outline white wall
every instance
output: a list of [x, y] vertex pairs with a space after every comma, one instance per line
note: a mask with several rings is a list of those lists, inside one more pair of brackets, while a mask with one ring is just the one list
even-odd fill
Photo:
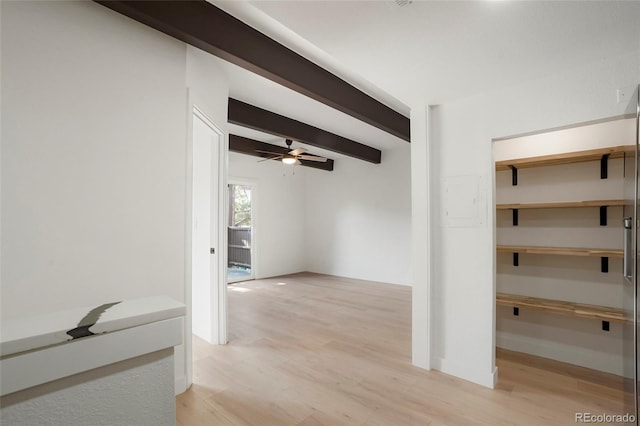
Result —
[[229, 89], [228, 79], [219, 65], [218, 60], [210, 54], [192, 46], [186, 46], [187, 78], [187, 84], [192, 102], [226, 135], [228, 131], [227, 128], [227, 109]]
[[[254, 234], [252, 238], [253, 248], [256, 252], [254, 271], [256, 279], [307, 271], [305, 254], [309, 236], [305, 232], [306, 215], [305, 204], [305, 195], [308, 190], [305, 185], [305, 175], [312, 171], [299, 167], [295, 167], [295, 176], [292, 168], [275, 161], [258, 162], [260, 158], [229, 152], [229, 181], [236, 183], [247, 183], [253, 186], [252, 201], [254, 205]], [[330, 173], [314, 171], [326, 175]]]
[[[410, 265], [411, 217], [409, 144], [400, 144], [395, 148], [383, 150], [382, 164], [377, 165], [340, 156], [336, 161], [334, 170], [330, 172], [308, 168], [297, 168], [293, 176], [291, 168], [273, 161], [258, 163], [255, 157], [233, 153], [229, 154], [229, 180], [255, 184], [255, 244], [257, 255], [255, 268], [256, 278], [260, 278], [305, 271], [383, 282], [410, 285]], [[287, 233], [282, 231], [292, 226], [295, 232]]]
[[352, 278], [407, 285], [411, 285], [411, 203], [410, 144], [398, 143], [395, 147], [383, 150], [381, 164], [373, 164], [341, 156], [336, 160], [334, 169], [331, 173], [315, 170], [307, 170], [306, 198], [307, 220], [305, 233], [307, 237], [307, 263], [308, 271]]
[[[605, 58], [588, 66], [561, 72], [551, 77], [441, 105], [431, 124], [434, 128], [434, 137], [412, 140], [412, 145], [430, 143], [431, 159], [424, 161], [423, 167], [430, 167], [433, 189], [429, 202], [436, 212], [431, 230], [433, 237], [430, 245], [432, 269], [432, 297], [417, 301], [414, 308], [427, 310], [430, 303], [434, 311], [430, 324], [414, 324], [417, 333], [427, 333], [430, 326], [432, 333], [432, 362], [436, 369], [488, 386], [493, 386], [494, 372], [495, 307], [494, 302], [495, 283], [494, 218], [492, 139], [624, 114], [626, 105], [617, 104], [616, 89], [638, 83], [638, 70], [640, 66], [640, 51], [620, 57]], [[480, 195], [486, 197], [486, 221], [481, 225], [463, 228], [447, 226], [440, 207], [444, 200], [443, 178], [461, 175], [474, 176], [483, 182]], [[414, 278], [414, 286], [427, 286], [428, 277], [424, 274]], [[413, 181], [412, 185], [426, 185], [423, 181]], [[426, 218], [414, 218], [414, 222], [426, 221]], [[418, 234], [413, 238], [424, 238]]]
[[2, 313], [5, 318], [160, 293], [182, 301], [184, 229], [185, 81], [184, 45], [124, 18], [94, 3], [40, 2], [2, 2], [2, 230]]
[[[2, 268], [1, 305], [4, 318], [152, 295], [164, 295], [185, 302], [185, 228], [187, 133], [187, 50], [184, 44], [92, 2], [2, 2]], [[183, 346], [176, 348], [176, 377], [183, 380], [185, 372]], [[211, 114], [226, 123], [226, 91]]]

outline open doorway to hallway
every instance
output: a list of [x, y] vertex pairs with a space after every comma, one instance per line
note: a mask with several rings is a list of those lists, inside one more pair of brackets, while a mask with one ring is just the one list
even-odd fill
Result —
[[253, 257], [254, 253], [252, 248], [253, 232], [253, 202], [252, 200], [253, 190], [252, 186], [247, 184], [231, 183], [229, 187], [228, 238], [228, 252], [227, 279], [228, 283], [244, 281], [254, 279]]

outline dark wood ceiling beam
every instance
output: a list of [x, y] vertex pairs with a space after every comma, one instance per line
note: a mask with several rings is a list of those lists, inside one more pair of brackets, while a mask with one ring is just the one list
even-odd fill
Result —
[[[265, 158], [270, 158], [270, 155], [266, 153], [257, 152], [258, 150], [262, 151], [279, 152], [285, 153], [289, 150], [284, 147], [270, 144], [232, 134], [229, 134], [229, 151]], [[302, 166], [329, 171], [333, 171], [334, 165], [334, 159], [327, 159], [327, 162], [319, 162], [300, 160]], [[309, 154], [305, 153], [305, 155], [312, 155], [314, 154]]]
[[169, 0], [161, 1], [139, 1], [95, 0], [100, 4], [162, 32], [201, 49], [332, 107], [400, 138], [410, 142], [410, 119], [380, 102], [326, 70], [204, 0], [190, 1]]
[[371, 147], [301, 122], [254, 106], [235, 99], [229, 98], [228, 105], [228, 122], [234, 124], [268, 133], [285, 138], [292, 139], [310, 145], [377, 164], [381, 163], [381, 151]]

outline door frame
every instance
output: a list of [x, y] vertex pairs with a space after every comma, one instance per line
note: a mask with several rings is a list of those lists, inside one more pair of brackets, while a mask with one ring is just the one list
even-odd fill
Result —
[[639, 174], [638, 168], [639, 164], [640, 134], [640, 83], [636, 88], [635, 99], [636, 97], [636, 145], [635, 156], [636, 174], [635, 197], [635, 216], [636, 220], [634, 224], [636, 229], [635, 236], [635, 251], [634, 255], [635, 265], [635, 291], [634, 320], [635, 326], [634, 330], [635, 350], [636, 359], [635, 360], [634, 406], [635, 410], [635, 423], [639, 425], [639, 384], [638, 369], [640, 349], [638, 346], [638, 327], [639, 323], [638, 316], [638, 211], [639, 195], [638, 193], [640, 182], [638, 182]]
[[[229, 185], [236, 185], [251, 186], [251, 274], [249, 279], [256, 279], [256, 257], [257, 246], [256, 225], [256, 202], [257, 198], [256, 194], [257, 182], [251, 179], [233, 177], [229, 176], [226, 188], [228, 189]], [[229, 225], [228, 210], [227, 208], [226, 227]], [[225, 273], [228, 266], [228, 264], [225, 264]], [[234, 283], [232, 282], [227, 282], [227, 284]], [[228, 198], [228, 191], [227, 193], [227, 200]], [[233, 282], [239, 282], [238, 280]]]
[[[624, 393], [624, 408], [627, 414], [634, 414], [632, 423], [638, 425], [639, 372], [640, 352], [638, 337], [638, 296], [638, 274], [639, 228], [640, 200], [639, 195], [640, 177], [639, 173], [640, 121], [640, 85], [638, 85], [627, 107], [625, 116], [635, 119], [634, 141], [635, 149], [632, 155], [625, 155], [624, 162], [625, 178], [624, 183], [625, 187], [624, 198], [632, 202], [624, 205], [623, 217], [631, 219], [630, 228], [625, 227], [624, 231], [632, 244], [624, 246], [624, 262], [625, 266], [622, 280], [623, 290], [623, 297], [625, 302], [632, 301], [630, 305], [624, 303], [625, 314], [630, 316], [634, 321], [624, 323], [623, 334], [624, 375], [625, 380]], [[630, 267], [631, 275], [627, 276], [627, 263]]]
[[217, 172], [218, 176], [218, 223], [210, 226], [218, 226], [218, 239], [215, 247], [218, 252], [217, 278], [214, 283], [212, 291], [216, 296], [212, 301], [212, 309], [217, 308], [218, 315], [216, 317], [218, 339], [217, 344], [226, 344], [228, 339], [227, 282], [226, 275], [227, 253], [227, 233], [219, 230], [226, 230], [227, 217], [224, 213], [228, 211], [227, 200], [228, 136], [207, 115], [199, 105], [207, 105], [203, 102], [199, 102], [197, 97], [189, 89], [187, 107], [186, 179], [185, 222], [185, 298], [186, 312], [184, 331], [184, 355], [185, 375], [184, 384], [176, 384], [176, 394], [184, 391], [193, 383], [192, 316], [192, 273], [191, 269], [192, 255], [192, 226], [193, 180], [194, 176], [193, 163], [193, 119], [195, 115], [219, 135], [218, 162]]
[[623, 219], [625, 223], [623, 230], [625, 234], [623, 249], [623, 271], [621, 282], [623, 289], [623, 307], [625, 314], [634, 319], [631, 323], [627, 322], [623, 323], [622, 341], [623, 349], [623, 378], [625, 382], [623, 398], [624, 409], [628, 415], [632, 411], [634, 415], [634, 424], [638, 424], [635, 417], [638, 411], [637, 396], [637, 380], [638, 376], [637, 357], [637, 300], [638, 266], [637, 262], [638, 244], [638, 146], [636, 140], [634, 152], [628, 156], [625, 152], [624, 161], [624, 193], [623, 197], [626, 201], [623, 207]]
[[[548, 133], [603, 123], [634, 118], [636, 117], [635, 113], [626, 112], [621, 114], [583, 122], [578, 122], [556, 127], [505, 136], [497, 137], [491, 139], [491, 153], [492, 157], [491, 164], [492, 192], [492, 196], [493, 202], [492, 207], [493, 213], [493, 219], [490, 223], [492, 227], [493, 237], [493, 252], [495, 253], [497, 242], [497, 220], [495, 212], [495, 208], [497, 203], [496, 190], [495, 150], [496, 142], [512, 139], [520, 138], [537, 135], [543, 135]], [[494, 254], [493, 273], [493, 302], [494, 306], [493, 329], [494, 340], [493, 343], [493, 355], [494, 361], [497, 347], [497, 312], [495, 306], [495, 297], [497, 290], [497, 258]], [[537, 153], [534, 155], [545, 155], [545, 153]], [[544, 356], [539, 354], [533, 355]], [[622, 233], [620, 237], [622, 240]]]

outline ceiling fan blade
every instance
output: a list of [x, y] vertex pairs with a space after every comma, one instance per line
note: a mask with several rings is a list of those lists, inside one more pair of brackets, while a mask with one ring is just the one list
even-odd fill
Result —
[[327, 162], [327, 158], [318, 156], [302, 155], [301, 155], [296, 158], [298, 158], [307, 161], [323, 162]]
[[303, 164], [299, 161], [301, 160], [296, 159], [296, 163], [294, 164], [299, 165]]
[[297, 156], [307, 151], [306, 150], [305, 148], [296, 148], [296, 149], [289, 151], [289, 155]]
[[259, 150], [255, 150], [255, 152], [268, 154], [277, 155], [283, 155], [283, 153], [269, 151]]
[[280, 159], [284, 156], [282, 155], [278, 155], [273, 157], [267, 158], [265, 158], [261, 160], [258, 160], [258, 162], [262, 162], [270, 160]]

